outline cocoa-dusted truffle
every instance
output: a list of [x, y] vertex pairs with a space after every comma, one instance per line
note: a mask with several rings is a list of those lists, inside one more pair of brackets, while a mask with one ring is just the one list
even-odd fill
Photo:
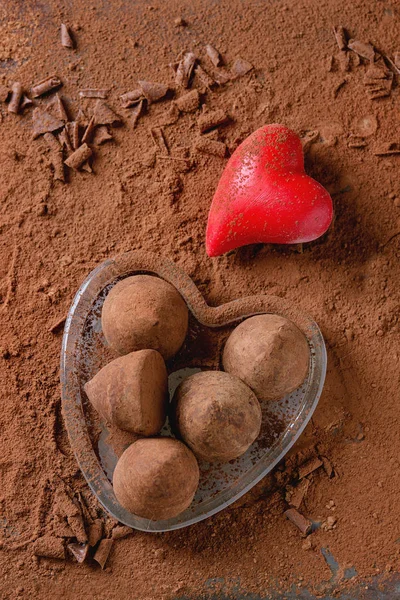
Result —
[[183, 343], [187, 332], [188, 324], [188, 310], [184, 301], [176, 289], [170, 284], [160, 278], [147, 275], [135, 275], [118, 282], [111, 290], [105, 300], [102, 311], [102, 326], [105, 337], [110, 346], [120, 354], [125, 354], [137, 350], [149, 348], [158, 350], [165, 360], [171, 358], [179, 349]]
[[254, 391], [259, 400], [276, 400], [293, 391], [303, 383], [309, 369], [310, 351], [306, 337], [293, 322], [283, 317], [273, 314], [265, 314], [252, 317], [244, 321], [233, 330], [226, 343], [223, 354], [223, 366], [225, 371], [240, 378]]

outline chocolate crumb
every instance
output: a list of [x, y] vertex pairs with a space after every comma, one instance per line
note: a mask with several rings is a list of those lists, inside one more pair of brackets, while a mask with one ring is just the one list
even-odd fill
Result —
[[75, 48], [74, 47], [74, 41], [67, 26], [63, 23], [62, 22], [60, 29], [61, 45], [66, 48], [71, 49]]
[[141, 100], [132, 111], [132, 124], [133, 128], [135, 128], [141, 115], [143, 110], [144, 102], [145, 101]]
[[11, 93], [9, 88], [7, 86], [1, 85], [0, 86], [0, 102], [6, 102], [10, 94]]
[[79, 125], [77, 121], [73, 121], [71, 122], [67, 122], [65, 126], [67, 133], [71, 143], [72, 149], [75, 150], [79, 147]]
[[107, 126], [103, 125], [96, 127], [93, 138], [93, 144], [96, 145], [100, 145], [104, 143], [113, 139], [112, 135], [108, 132]]
[[373, 62], [375, 57], [375, 52], [374, 48], [371, 43], [366, 43], [361, 41], [350, 39], [347, 45], [352, 51], [356, 53], [363, 58]]
[[347, 46], [346, 32], [343, 26], [339, 26], [333, 28], [334, 35], [338, 46], [340, 51], [345, 50], [346, 50]]
[[33, 137], [34, 139], [41, 135], [45, 133], [50, 132], [56, 131], [64, 126], [64, 122], [50, 114], [50, 113], [39, 108], [35, 107], [33, 111], [32, 117], [33, 129]]
[[128, 108], [139, 103], [144, 99], [143, 92], [141, 88], [139, 90], [139, 88], [132, 91], [127, 92], [121, 95], [120, 97], [121, 103], [123, 108]]
[[221, 109], [217, 109], [217, 110], [204, 113], [198, 118], [197, 123], [200, 130], [203, 133], [218, 126], [223, 125], [230, 121], [230, 117]]
[[214, 66], [217, 67], [221, 64], [221, 57], [219, 53], [214, 47], [207, 43], [206, 47], [206, 51], [209, 58]]
[[301, 514], [295, 508], [291, 508], [286, 510], [284, 514], [301, 532], [302, 534], [306, 535], [311, 532], [312, 526], [312, 522]]
[[113, 545], [113, 539], [102, 539], [100, 542], [96, 552], [93, 558], [100, 565], [102, 569], [104, 569]]
[[64, 546], [62, 539], [54, 536], [47, 535], [39, 538], [36, 540], [33, 546], [33, 552], [35, 556], [48, 558], [61, 559], [65, 559], [65, 555]]
[[177, 27], [185, 27], [187, 24], [185, 20], [181, 17], [178, 17], [174, 19], [174, 25]]
[[101, 89], [87, 88], [88, 89], [83, 89], [79, 91], [79, 97], [84, 98], [102, 99], [106, 99], [108, 94], [109, 90], [105, 89]]
[[33, 98], [39, 97], [49, 92], [51, 92], [60, 87], [62, 84], [61, 80], [57, 76], [53, 75], [48, 77], [33, 85], [31, 89], [31, 94]]
[[217, 156], [221, 157], [225, 157], [227, 148], [223, 142], [205, 138], [207, 137], [202, 137], [197, 139], [194, 146], [194, 149], [199, 152]]
[[175, 78], [175, 84], [186, 89], [189, 85], [192, 74], [196, 61], [196, 56], [191, 52], [189, 52], [184, 54], [183, 58], [180, 61], [177, 68]]
[[241, 58], [237, 58], [234, 63], [231, 70], [233, 74], [235, 77], [239, 77], [244, 75], [251, 71], [253, 69], [253, 65], [247, 61]]
[[94, 110], [93, 117], [94, 115], [96, 125], [106, 125], [108, 124], [113, 125], [117, 125], [122, 123], [121, 117], [114, 112], [105, 102], [99, 99], [96, 103]]
[[10, 101], [8, 105], [8, 112], [15, 114], [17, 114], [18, 113], [22, 96], [22, 84], [18, 82], [14, 82], [12, 86], [11, 91], [11, 97]]
[[167, 93], [169, 88], [166, 84], [150, 82], [146, 81], [138, 81], [143, 93], [149, 104], [160, 100], [165, 97]]
[[152, 138], [158, 151], [162, 154], [167, 155], [169, 154], [169, 150], [167, 145], [166, 142], [162, 128], [152, 128], [151, 131]]
[[190, 112], [194, 112], [199, 107], [200, 99], [200, 95], [198, 90], [194, 89], [185, 94], [176, 100], [175, 103], [179, 111], [186, 113]]
[[90, 546], [86, 543], [81, 544], [79, 543], [72, 543], [67, 545], [67, 547], [70, 553], [74, 556], [78, 563], [83, 563], [87, 559]]
[[64, 161], [67, 166], [75, 170], [79, 170], [82, 166], [88, 159], [88, 158], [92, 156], [92, 151], [90, 147], [86, 144], [82, 144], [79, 148]]

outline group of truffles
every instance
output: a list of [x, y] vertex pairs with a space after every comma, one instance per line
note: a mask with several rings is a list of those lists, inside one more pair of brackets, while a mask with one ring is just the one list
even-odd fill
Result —
[[[203, 371], [190, 376], [179, 385], [170, 403], [168, 395], [168, 372], [165, 362], [174, 356], [184, 343], [188, 328], [188, 309], [180, 294], [172, 285], [155, 276], [135, 275], [118, 282], [107, 295], [102, 311], [102, 330], [107, 343], [119, 356], [100, 370], [84, 387], [90, 402], [104, 421], [141, 437], [127, 448], [119, 459], [113, 475], [113, 485], [116, 498], [125, 509], [143, 518], [159, 520], [175, 517], [190, 506], [199, 484], [199, 468], [197, 460], [227, 462], [241, 456], [259, 436], [262, 419], [261, 402], [277, 400], [300, 386], [308, 373], [310, 352], [306, 337], [291, 321], [278, 315], [264, 314], [248, 318], [232, 331], [225, 345], [222, 358], [223, 371]], [[176, 438], [157, 437], [168, 415]]]

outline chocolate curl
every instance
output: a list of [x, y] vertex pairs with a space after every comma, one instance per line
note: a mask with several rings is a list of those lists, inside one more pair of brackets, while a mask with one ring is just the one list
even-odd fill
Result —
[[177, 85], [185, 88], [189, 87], [190, 80], [196, 61], [196, 56], [191, 52], [186, 53], [180, 61], [177, 68], [175, 77], [175, 81]]
[[218, 67], [221, 63], [221, 57], [219, 53], [214, 47], [207, 43], [206, 48], [206, 52], [212, 63], [215, 67]]
[[74, 150], [78, 149], [79, 145], [79, 125], [77, 121], [74, 121], [66, 123], [65, 128], [67, 132], [69, 138], [71, 142], [72, 148]]
[[229, 122], [230, 118], [222, 109], [217, 109], [217, 110], [204, 113], [199, 117], [197, 121], [200, 131], [203, 133], [209, 130]]
[[50, 536], [43, 536], [36, 540], [33, 546], [33, 551], [35, 556], [50, 558], [61, 559], [65, 559], [65, 554], [63, 542], [61, 538]]
[[11, 97], [10, 101], [8, 105], [8, 112], [15, 114], [17, 114], [19, 111], [20, 104], [22, 96], [22, 84], [18, 82], [14, 82], [12, 86], [11, 93]]
[[116, 526], [112, 531], [112, 539], [115, 540], [122, 539], [132, 534], [134, 530], [130, 527], [126, 526]]
[[95, 118], [96, 117], [92, 116], [82, 137], [82, 143], [85, 143], [91, 140], [93, 134], [96, 127]]
[[101, 125], [103, 126], [98, 126], [95, 130], [93, 138], [93, 144], [97, 145], [101, 145], [107, 141], [114, 139], [113, 138], [108, 131], [107, 126]]
[[84, 89], [79, 91], [79, 96], [82, 98], [106, 99], [108, 94], [108, 90], [106, 89], [94, 89], [90, 88], [88, 89]]
[[96, 519], [96, 520], [92, 522], [89, 526], [88, 531], [88, 537], [89, 545], [92, 547], [96, 545], [100, 540], [102, 538], [103, 530], [103, 523], [101, 519]]
[[196, 141], [195, 146], [195, 150], [199, 152], [222, 157], [225, 157], [227, 146], [222, 142], [210, 139], [205, 138], [201, 138]]
[[67, 545], [67, 547], [70, 553], [74, 556], [78, 563], [83, 563], [87, 558], [89, 550], [89, 544], [85, 543], [84, 544], [76, 543], [72, 543]]
[[64, 24], [62, 23], [60, 28], [61, 44], [62, 46], [66, 48], [73, 49], [74, 47], [74, 41], [71, 36], [68, 27]]
[[144, 100], [140, 101], [138, 105], [133, 109], [132, 114], [132, 122], [133, 128], [135, 128], [140, 117], [142, 113], [144, 104]]
[[[92, 155], [92, 151], [87, 144], [82, 144], [79, 148], [64, 161], [67, 166], [75, 170], [79, 170], [82, 166]], [[71, 527], [73, 526], [69, 523]]]
[[61, 80], [57, 76], [53, 75], [46, 78], [34, 85], [31, 89], [31, 94], [33, 98], [39, 97], [46, 93], [54, 90], [62, 85]]
[[64, 122], [58, 119], [46, 111], [42, 111], [40, 108], [36, 107], [33, 112], [32, 116], [33, 126], [33, 137], [34, 139], [43, 134], [49, 132], [55, 131], [64, 127]]
[[108, 559], [111, 549], [113, 545], [113, 539], [102, 539], [100, 542], [96, 552], [93, 558], [100, 565], [103, 570]]
[[169, 89], [167, 85], [161, 83], [157, 83], [145, 81], [138, 81], [143, 93], [149, 104], [160, 100], [165, 97]]
[[141, 89], [135, 89], [135, 90], [128, 92], [125, 93], [120, 96], [121, 103], [123, 108], [128, 108], [136, 104], [140, 103], [143, 99], [143, 90]]
[[114, 112], [106, 103], [99, 99], [96, 103], [94, 110], [93, 116], [94, 116], [96, 125], [117, 125], [122, 122], [121, 117]]
[[6, 102], [10, 94], [10, 89], [7, 87], [3, 85], [0, 85], [0, 102]]
[[301, 532], [302, 534], [306, 535], [311, 532], [312, 526], [312, 522], [301, 514], [295, 508], [291, 508], [286, 510], [284, 514]]
[[50, 133], [46, 133], [44, 136], [44, 139], [51, 151], [51, 161], [54, 168], [54, 179], [59, 180], [63, 182], [65, 181], [64, 169], [62, 148], [57, 140], [54, 135]]
[[253, 69], [253, 65], [247, 61], [243, 59], [239, 58], [237, 58], [234, 63], [231, 70], [234, 76], [237, 77], [243, 76]]
[[198, 90], [194, 89], [187, 93], [182, 96], [175, 101], [176, 106], [178, 107], [179, 111], [186, 113], [190, 112], [194, 112], [199, 107], [200, 99], [200, 95]]

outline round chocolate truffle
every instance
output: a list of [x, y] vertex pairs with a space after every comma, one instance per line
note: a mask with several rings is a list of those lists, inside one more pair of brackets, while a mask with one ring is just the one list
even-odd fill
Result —
[[172, 405], [174, 413], [171, 418], [177, 431], [182, 439], [193, 451], [196, 456], [209, 462], [216, 461], [226, 462], [243, 454], [259, 435], [262, 418], [260, 404], [251, 389], [239, 379], [227, 373], [220, 371], [205, 371], [190, 376], [179, 385], [175, 393]]
[[259, 400], [276, 400], [293, 391], [303, 383], [309, 369], [310, 351], [306, 337], [294, 323], [283, 317], [273, 314], [265, 314], [248, 318], [233, 330], [226, 343], [223, 354], [223, 366], [225, 371], [240, 378], [253, 390]]
[[160, 520], [175, 517], [189, 507], [197, 489], [199, 481], [199, 470], [195, 455], [181, 442], [171, 438], [161, 437], [140, 439], [127, 448], [120, 458], [115, 468], [113, 478], [113, 485], [116, 498], [124, 508], [138, 516], [153, 520]]
[[158, 350], [164, 359], [169, 359], [177, 352], [183, 343], [187, 332], [188, 324], [188, 311], [187, 306], [175, 287], [160, 278], [147, 275], [135, 275], [124, 279], [116, 284], [108, 294], [103, 305], [102, 314], [102, 327], [104, 335], [109, 345], [121, 355], [134, 351], [144, 349], [151, 349]]

